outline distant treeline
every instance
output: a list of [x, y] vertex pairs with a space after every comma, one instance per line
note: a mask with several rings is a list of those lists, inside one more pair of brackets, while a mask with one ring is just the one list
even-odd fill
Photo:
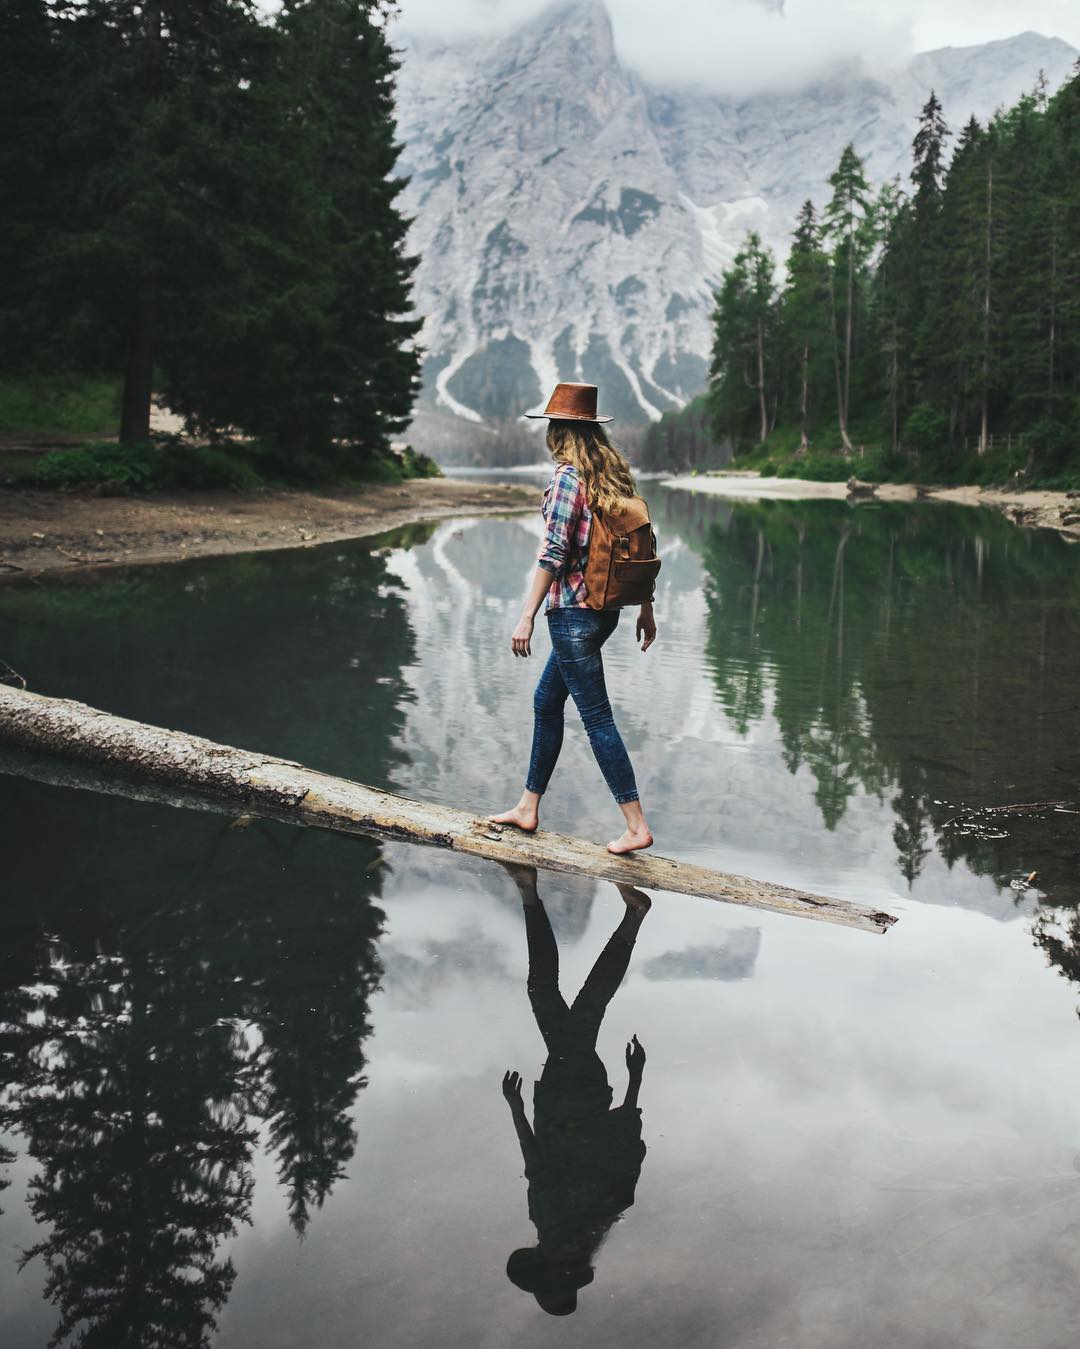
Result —
[[699, 468], [709, 469], [721, 467], [731, 461], [733, 450], [731, 439], [722, 431], [717, 436], [711, 397], [703, 393], [691, 401], [680, 412], [668, 412], [645, 430], [637, 462], [645, 469], [682, 472]]
[[725, 440], [753, 462], [755, 454], [808, 476], [841, 476], [851, 469], [850, 455], [866, 452], [854, 469], [868, 475], [946, 481], [1022, 478], [1047, 484], [1074, 485], [1080, 471], [1080, 74], [1051, 96], [1042, 77], [1033, 92], [983, 126], [973, 117], [954, 138], [933, 93], [924, 106], [915, 137], [910, 189], [897, 178], [873, 192], [855, 147], [847, 145], [829, 182], [833, 194], [820, 214], [808, 200], [799, 212], [785, 278], [777, 280], [775, 259], [756, 234], [749, 234], [717, 291], [708, 420], [698, 404], [683, 413], [700, 468], [722, 463]]
[[59, 373], [122, 380], [119, 437], [128, 445], [148, 441], [151, 391], [210, 438], [239, 431], [309, 461], [357, 464], [385, 449], [390, 435], [408, 422], [419, 377], [408, 286], [415, 261], [403, 252], [406, 225], [396, 205], [394, 87], [397, 63], [385, 31], [392, 0], [287, 0], [271, 18], [244, 0], [6, 0], [0, 18], [0, 362], [7, 377]]

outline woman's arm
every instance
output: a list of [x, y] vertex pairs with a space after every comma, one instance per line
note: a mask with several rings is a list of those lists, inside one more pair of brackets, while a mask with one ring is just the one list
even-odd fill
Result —
[[531, 656], [531, 644], [535, 615], [552, 583], [561, 576], [566, 566], [575, 529], [581, 512], [582, 496], [576, 473], [563, 466], [557, 471], [545, 492], [541, 509], [546, 523], [545, 537], [538, 556], [538, 564], [525, 599], [519, 621], [512, 635], [511, 644], [514, 656]]
[[553, 573], [541, 565], [537, 565], [523, 607], [521, 615], [512, 635], [512, 650], [515, 656], [527, 657], [531, 655], [531, 641], [534, 625], [535, 616], [553, 580]]
[[636, 625], [636, 639], [642, 642], [641, 651], [646, 652], [656, 639], [657, 630], [653, 612], [653, 605], [651, 601], [641, 605]]
[[504, 1076], [502, 1088], [503, 1094], [510, 1107], [515, 1128], [527, 1172], [536, 1169], [540, 1159], [539, 1153], [534, 1134], [528, 1122], [521, 1095], [522, 1080], [519, 1074], [509, 1069]]

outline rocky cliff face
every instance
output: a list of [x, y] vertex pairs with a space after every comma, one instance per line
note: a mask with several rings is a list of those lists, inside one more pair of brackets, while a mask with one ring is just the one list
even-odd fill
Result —
[[605, 408], [625, 422], [643, 422], [681, 405], [704, 386], [709, 348], [712, 283], [752, 227], [783, 256], [798, 206], [808, 196], [821, 203], [843, 144], [852, 139], [877, 180], [908, 171], [914, 118], [932, 86], [956, 129], [973, 113], [982, 118], [1033, 86], [1041, 68], [1056, 88], [1077, 56], [1066, 43], [1028, 33], [1007, 41], [922, 54], [888, 82], [847, 68], [797, 93], [767, 94], [736, 102], [717, 95], [651, 87], [620, 63], [602, 0], [556, 4], [507, 36], [479, 44], [435, 46], [404, 38], [399, 91], [401, 170], [412, 178], [403, 205], [414, 218], [410, 248], [422, 258], [416, 281], [417, 308], [427, 317], [424, 406], [478, 426], [540, 407], [557, 379], [583, 379], [600, 384]]

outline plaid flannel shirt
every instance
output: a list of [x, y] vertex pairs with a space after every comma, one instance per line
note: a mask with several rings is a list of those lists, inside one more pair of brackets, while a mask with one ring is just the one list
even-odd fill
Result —
[[547, 525], [544, 541], [538, 555], [538, 565], [554, 575], [548, 592], [545, 611], [560, 607], [587, 607], [584, 572], [587, 561], [591, 514], [577, 471], [570, 465], [559, 465], [544, 494], [540, 509]]

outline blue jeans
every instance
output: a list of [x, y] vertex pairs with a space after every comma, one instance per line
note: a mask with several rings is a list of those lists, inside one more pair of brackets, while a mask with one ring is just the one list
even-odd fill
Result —
[[618, 624], [619, 611], [560, 606], [547, 614], [553, 648], [534, 694], [534, 733], [526, 789], [541, 795], [546, 789], [561, 750], [564, 726], [564, 708], [568, 695], [572, 697], [581, 716], [594, 755], [617, 803], [639, 800], [633, 769], [615, 723], [605, 685], [601, 648]]

